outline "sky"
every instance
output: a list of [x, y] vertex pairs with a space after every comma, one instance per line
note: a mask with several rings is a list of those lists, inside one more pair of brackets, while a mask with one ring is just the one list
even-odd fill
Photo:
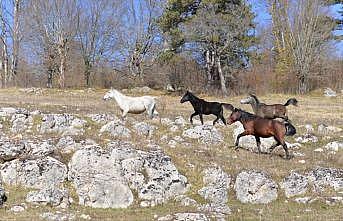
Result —
[[[252, 6], [253, 11], [256, 15], [255, 21], [259, 27], [260, 24], [261, 25], [263, 26], [271, 23], [271, 17], [263, 0], [248, 0], [248, 1]], [[337, 4], [337, 5], [330, 7], [330, 13], [333, 17], [338, 18], [342, 18], [342, 17], [338, 12], [339, 10], [343, 10], [343, 4]], [[333, 45], [336, 50], [336, 52], [335, 56], [337, 56], [343, 58], [343, 41], [335, 41], [337, 42], [332, 42]], [[339, 30], [334, 32], [335, 35], [343, 35], [343, 30]]]

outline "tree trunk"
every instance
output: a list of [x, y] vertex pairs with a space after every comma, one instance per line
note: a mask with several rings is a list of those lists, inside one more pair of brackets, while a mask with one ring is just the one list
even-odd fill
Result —
[[212, 52], [208, 50], [207, 52], [206, 50], [206, 68], [207, 80], [206, 89], [208, 90], [213, 84], [213, 82], [215, 78], [214, 74], [215, 66], [215, 56], [214, 52]]
[[51, 70], [48, 70], [47, 81], [47, 88], [52, 88], [53, 78], [53, 70], [49, 69]]
[[9, 64], [8, 53], [7, 46], [8, 45], [4, 44], [3, 49], [3, 57], [4, 55], [3, 62], [4, 62], [3, 65], [4, 69], [3, 72], [4, 70], [3, 81], [3, 85], [5, 88], [9, 85], [7, 85], [8, 81], [9, 68]]
[[59, 86], [60, 88], [64, 88], [65, 86], [65, 77], [66, 63], [66, 59], [64, 55], [64, 53], [60, 58], [60, 64], [59, 73], [60, 71], [59, 76]]
[[84, 60], [85, 66], [84, 74], [86, 85], [86, 87], [90, 87], [90, 78], [92, 66], [88, 59], [86, 59]]
[[225, 77], [222, 71], [221, 66], [220, 58], [218, 56], [217, 61], [217, 67], [220, 80], [221, 89], [223, 94], [226, 96], [228, 95], [228, 92], [226, 86], [226, 82]]
[[14, 1], [14, 5], [13, 20], [14, 18], [13, 25], [13, 52], [12, 56], [11, 75], [11, 81], [15, 81], [13, 82], [16, 83], [15, 80], [17, 75], [18, 69], [19, 48], [19, 24], [19, 15], [20, 1], [22, 0], [16, 0]]
[[299, 86], [299, 92], [300, 94], [304, 94], [308, 92], [308, 80], [306, 76], [302, 74], [303, 75], [300, 75], [299, 79], [299, 83], [298, 88]]

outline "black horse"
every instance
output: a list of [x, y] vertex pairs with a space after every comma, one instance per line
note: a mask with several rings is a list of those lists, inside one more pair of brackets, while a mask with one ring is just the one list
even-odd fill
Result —
[[226, 120], [223, 116], [223, 106], [227, 109], [232, 111], [234, 108], [231, 104], [215, 102], [208, 102], [195, 96], [191, 92], [187, 91], [179, 103], [183, 103], [189, 101], [192, 105], [194, 109], [194, 113], [190, 116], [190, 121], [193, 125], [193, 121], [192, 118], [197, 115], [199, 115], [202, 125], [203, 123], [203, 116], [201, 115], [208, 115], [212, 114], [216, 116], [217, 117], [213, 122], [213, 126], [220, 118], [224, 124], [226, 124]]

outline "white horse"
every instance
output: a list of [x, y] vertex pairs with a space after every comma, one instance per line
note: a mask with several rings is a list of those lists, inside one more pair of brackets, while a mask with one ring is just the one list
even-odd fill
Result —
[[150, 96], [134, 97], [127, 96], [121, 93], [117, 90], [116, 89], [112, 89], [106, 93], [103, 98], [104, 100], [108, 100], [112, 98], [114, 98], [119, 106], [122, 112], [122, 117], [124, 118], [127, 114], [128, 113], [139, 114], [145, 112], [143, 111], [147, 111], [148, 114], [151, 119], [154, 115], [158, 115], [158, 112], [154, 109], [156, 108], [156, 104], [155, 97]]

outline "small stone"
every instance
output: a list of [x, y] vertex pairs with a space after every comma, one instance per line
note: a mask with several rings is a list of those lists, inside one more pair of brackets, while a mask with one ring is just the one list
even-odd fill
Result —
[[313, 151], [315, 152], [321, 152], [325, 151], [321, 148], [318, 148]]

